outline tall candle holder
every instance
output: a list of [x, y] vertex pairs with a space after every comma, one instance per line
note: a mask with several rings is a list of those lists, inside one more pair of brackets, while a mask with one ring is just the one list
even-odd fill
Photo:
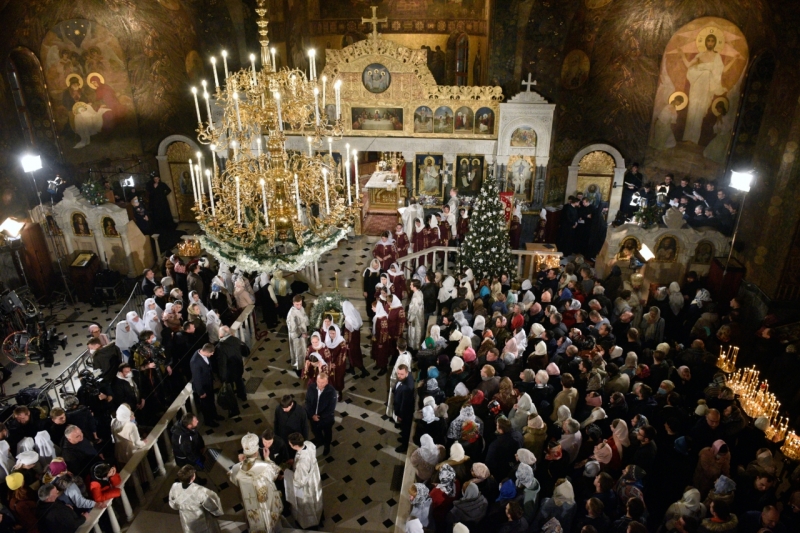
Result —
[[720, 346], [720, 354], [717, 361], [717, 367], [726, 373], [733, 373], [736, 369], [736, 364], [739, 348], [740, 347], [732, 346], [726, 350]]
[[800, 461], [800, 436], [799, 438], [793, 430], [786, 435], [786, 439], [781, 449], [782, 454], [787, 458], [793, 461]]

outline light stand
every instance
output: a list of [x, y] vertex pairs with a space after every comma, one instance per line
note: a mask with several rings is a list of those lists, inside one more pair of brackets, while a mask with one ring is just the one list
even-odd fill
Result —
[[24, 267], [24, 264], [19, 256], [19, 251], [22, 247], [21, 240], [21, 232], [24, 227], [25, 223], [16, 220], [12, 218], [7, 218], [0, 226], [0, 233], [4, 239], [4, 244], [8, 245], [12, 253], [12, 257], [17, 261], [24, 285], [30, 293], [30, 288]]
[[734, 250], [734, 246], [738, 232], [739, 225], [744, 208], [747, 194], [750, 190], [751, 184], [754, 178], [752, 172], [740, 172], [732, 171], [730, 181], [730, 186], [744, 193], [741, 205], [738, 210], [737, 217], [730, 248], [727, 260], [723, 271], [722, 278], [726, 276], [728, 267]]

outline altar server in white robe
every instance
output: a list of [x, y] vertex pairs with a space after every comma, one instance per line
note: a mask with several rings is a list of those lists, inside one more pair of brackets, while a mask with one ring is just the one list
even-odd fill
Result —
[[[409, 239], [412, 239], [414, 230], [414, 225], [417, 218], [424, 219], [424, 210], [413, 197], [410, 201], [410, 205], [406, 208], [401, 217], [403, 222], [404, 232], [408, 235]], [[412, 250], [416, 252], [420, 250]]]
[[288, 470], [284, 471], [285, 479], [286, 497], [292, 508], [292, 515], [301, 529], [307, 529], [319, 525], [322, 518], [323, 508], [322, 489], [319, 469], [316, 456], [316, 446], [309, 441], [305, 441], [300, 433], [292, 433], [288, 438], [291, 448], [296, 451], [294, 470]]
[[412, 363], [412, 356], [407, 350], [407, 345], [405, 339], [400, 338], [397, 342], [397, 346], [399, 354], [390, 376], [390, 383], [388, 391], [388, 397], [386, 415], [392, 417], [396, 423], [398, 421], [393, 409], [394, 396], [393, 391], [397, 383], [397, 372], [400, 365], [404, 365], [411, 369]]
[[409, 304], [407, 320], [409, 325], [408, 334], [408, 341], [409, 347], [413, 350], [418, 350], [425, 337], [426, 326], [424, 304], [423, 294], [421, 290], [421, 283], [418, 279], [414, 279], [411, 283], [412, 296]]
[[299, 372], [305, 360], [309, 321], [303, 306], [303, 299], [301, 295], [295, 295], [293, 299], [293, 305], [288, 314], [286, 319], [289, 336], [289, 345], [290, 349], [291, 365]]
[[169, 496], [169, 504], [171, 508], [179, 511], [181, 525], [184, 533], [222, 533], [216, 517], [223, 515], [223, 508], [219, 496], [211, 490], [194, 483], [196, 471], [192, 465], [185, 465], [178, 471], [177, 480], [170, 489]]
[[230, 482], [239, 488], [249, 527], [250, 532], [258, 532], [271, 533], [280, 531], [280, 520], [283, 508], [280, 492], [276, 488], [275, 481], [280, 473], [280, 467], [270, 460], [264, 461], [259, 458], [259, 436], [248, 432], [241, 440], [243, 454], [239, 456], [241, 462], [233, 466], [229, 474]]

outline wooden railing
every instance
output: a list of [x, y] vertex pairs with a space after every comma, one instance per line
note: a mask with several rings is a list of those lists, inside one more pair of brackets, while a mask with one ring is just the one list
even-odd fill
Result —
[[242, 311], [230, 328], [232, 333], [236, 337], [251, 349], [255, 341], [255, 324], [254, 315], [255, 305], [247, 305]]
[[[158, 422], [146, 436], [146, 445], [135, 453], [119, 473], [122, 480], [120, 500], [128, 523], [132, 522], [135, 514], [126, 490], [131, 482], [138, 500], [138, 508], [144, 508], [152, 495], [156, 493], [166, 478], [166, 469], [158, 443], [159, 438], [163, 438], [168, 461], [174, 460], [169, 429], [170, 424], [175, 421], [179, 412], [184, 415], [187, 411], [186, 402], [188, 398], [193, 412], [197, 412], [195, 408], [191, 382], [188, 383]], [[103, 513], [107, 512], [113, 533], [120, 533], [120, 525], [112, 505], [102, 509], [95, 508], [91, 511], [85, 523], [75, 533], [87, 533], [93, 529], [97, 533], [103, 533], [98, 523]], [[150, 488], [145, 495], [137, 470], [141, 462], [145, 462], [144, 473]], [[157, 484], [147, 459], [151, 452], [154, 456], [159, 476], [159, 481]]]
[[[455, 271], [456, 265], [451, 265], [449, 254], [460, 254], [460, 247], [439, 246], [429, 248], [419, 252], [414, 252], [396, 261], [406, 274], [406, 278], [409, 279], [409, 274], [412, 274], [419, 265], [425, 265], [430, 270], [436, 271], [440, 267], [447, 274], [452, 266]], [[530, 250], [512, 250], [512, 254], [517, 258], [516, 273], [518, 279], [533, 279], [542, 265], [555, 267], [564, 255], [560, 252], [546, 252]], [[441, 252], [444, 258], [438, 258]]]

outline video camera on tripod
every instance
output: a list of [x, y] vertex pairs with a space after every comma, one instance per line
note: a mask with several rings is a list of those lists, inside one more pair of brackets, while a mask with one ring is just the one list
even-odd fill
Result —
[[23, 329], [11, 333], [4, 339], [2, 347], [4, 354], [15, 363], [22, 365], [32, 361], [38, 362], [42, 361], [47, 368], [54, 364], [54, 353], [59, 345], [64, 350], [67, 342], [66, 334], [58, 334], [55, 326], [48, 328], [42, 313], [32, 305], [26, 307], [14, 291], [8, 291], [1, 296], [0, 303], [0, 312], [6, 317], [13, 316], [18, 319], [24, 317]]

